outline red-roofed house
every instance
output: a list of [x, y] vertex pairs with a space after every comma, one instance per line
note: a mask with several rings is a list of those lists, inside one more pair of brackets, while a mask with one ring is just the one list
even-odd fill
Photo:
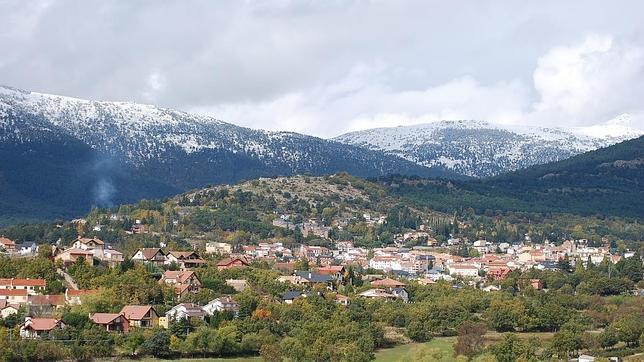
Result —
[[218, 270], [231, 269], [229, 268], [240, 267], [245, 267], [249, 266], [249, 264], [244, 257], [231, 257], [231, 258], [227, 258], [220, 260], [217, 264], [217, 265]]
[[128, 305], [124, 306], [120, 313], [128, 320], [129, 326], [134, 327], [138, 327], [147, 328], [154, 327], [158, 326], [159, 322], [159, 316], [154, 307], [147, 305]]
[[512, 270], [508, 267], [500, 267], [498, 268], [492, 268], [488, 271], [487, 276], [489, 279], [496, 280], [502, 280], [506, 279], [509, 274]]
[[129, 328], [129, 322], [122, 314], [118, 313], [95, 313], [90, 315], [90, 319], [95, 323], [99, 325], [104, 326], [108, 332], [128, 332]]
[[72, 242], [72, 247], [84, 250], [91, 250], [98, 249], [102, 251], [104, 248], [105, 243], [101, 240], [97, 238], [82, 238], [80, 237]]
[[0, 279], [0, 290], [8, 289], [21, 290], [26, 290], [29, 295], [33, 295], [38, 293], [45, 289], [46, 285], [46, 281], [43, 279], [29, 279], [12, 278], [8, 279]]
[[179, 298], [183, 297], [187, 293], [197, 293], [201, 290], [202, 286], [201, 282], [194, 271], [165, 271], [162, 276], [159, 282], [162, 284], [166, 284], [171, 285], [175, 287], [175, 292]]
[[19, 289], [0, 289], [0, 300], [5, 300], [9, 303], [16, 304], [22, 304], [27, 303], [28, 299], [28, 294], [27, 290]]
[[50, 318], [36, 318], [26, 317], [24, 323], [20, 327], [20, 336], [23, 338], [40, 338], [44, 334], [49, 333], [55, 329], [60, 329], [64, 328], [64, 324], [60, 321], [56, 319]]
[[321, 267], [317, 269], [317, 273], [324, 275], [329, 275], [339, 282], [342, 283], [344, 280], [345, 269], [344, 266], [324, 266], [326, 267]]
[[3, 247], [6, 252], [11, 253], [16, 251], [16, 245], [14, 241], [8, 238], [4, 237], [0, 237], [0, 246]]
[[66, 304], [65, 297], [62, 293], [57, 295], [36, 295], [28, 296], [27, 303], [31, 312], [41, 316], [46, 315], [52, 315], [56, 314], [57, 310], [64, 307]]
[[138, 250], [131, 258], [134, 261], [139, 261], [147, 263], [151, 263], [160, 266], [164, 264], [167, 259], [165, 253], [162, 249], [158, 248], [143, 248]]
[[0, 300], [0, 315], [3, 319], [6, 318], [11, 315], [16, 314], [18, 313], [20, 306], [19, 304], [11, 304], [6, 300]]
[[68, 265], [74, 263], [78, 259], [82, 257], [90, 264], [93, 263], [94, 252], [90, 250], [85, 250], [77, 248], [69, 248], [56, 255], [54, 259], [57, 261], [59, 260], [63, 262], [64, 265]]
[[176, 263], [182, 270], [189, 269], [202, 266], [208, 263], [195, 252], [191, 251], [170, 251], [166, 256], [165, 264]]
[[390, 278], [386, 278], [384, 279], [376, 280], [372, 282], [371, 283], [371, 287], [372, 286], [380, 288], [402, 288], [406, 286], [406, 284]]

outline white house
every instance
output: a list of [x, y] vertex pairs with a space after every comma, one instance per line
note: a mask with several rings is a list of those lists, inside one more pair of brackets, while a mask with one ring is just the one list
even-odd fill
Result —
[[182, 303], [175, 306], [168, 311], [167, 311], [165, 315], [168, 321], [174, 321], [184, 319], [204, 319], [205, 313], [203, 309], [200, 306], [193, 303]]
[[478, 277], [479, 268], [477, 266], [469, 264], [455, 264], [457, 263], [446, 266], [450, 275], [453, 275], [465, 277]]
[[207, 315], [212, 315], [216, 312], [231, 312], [237, 315], [239, 311], [239, 304], [233, 300], [230, 296], [222, 296], [224, 297], [217, 298], [211, 301], [202, 308]]

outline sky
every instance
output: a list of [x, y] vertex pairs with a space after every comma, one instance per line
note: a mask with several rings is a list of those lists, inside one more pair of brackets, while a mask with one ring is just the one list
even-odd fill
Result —
[[348, 131], [450, 120], [473, 119], [505, 124], [572, 127], [620, 122], [644, 130], [644, 1], [436, 1], [432, 0], [352, 1], [270, 1], [189, 1], [91, 1], [56, 1], [0, 0], [0, 84], [41, 92], [97, 100], [131, 101], [211, 115], [221, 120], [248, 127], [299, 132], [329, 138]]

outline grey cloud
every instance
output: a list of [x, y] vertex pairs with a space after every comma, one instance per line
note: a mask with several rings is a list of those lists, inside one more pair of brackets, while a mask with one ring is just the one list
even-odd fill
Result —
[[[279, 1], [256, 2], [246, 1], [0, 1], [0, 76], [0, 83], [38, 91], [95, 99], [137, 101], [188, 110], [211, 112], [221, 119], [260, 128], [297, 130], [325, 136], [337, 134], [352, 127], [391, 125], [452, 115], [517, 118], [516, 122], [534, 122], [529, 105], [540, 101], [540, 95], [533, 85], [533, 75], [540, 59], [555, 47], [577, 45], [593, 34], [606, 35], [626, 44], [641, 45], [644, 34], [644, 3], [637, 1], [552, 1], [530, 2], [502, 1]], [[437, 90], [452, 90], [466, 79], [472, 87], [465, 91], [473, 102], [442, 102], [440, 97], [460, 95]], [[371, 71], [356, 81], [356, 70], [365, 66]], [[496, 102], [507, 109], [492, 109], [484, 104]], [[511, 105], [504, 101], [509, 94], [517, 101]]]

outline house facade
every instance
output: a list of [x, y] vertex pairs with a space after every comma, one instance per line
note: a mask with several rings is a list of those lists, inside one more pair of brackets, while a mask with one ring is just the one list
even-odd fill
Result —
[[129, 323], [126, 317], [119, 313], [95, 313], [90, 315], [90, 319], [95, 323], [99, 325], [104, 327], [108, 332], [129, 332]]
[[56, 319], [50, 318], [38, 318], [26, 317], [24, 323], [21, 324], [20, 329], [20, 335], [22, 338], [29, 339], [40, 338], [44, 335], [50, 333], [56, 329], [60, 329], [64, 328], [64, 324], [60, 321]]
[[127, 319], [130, 327], [150, 328], [155, 327], [159, 325], [159, 316], [155, 309], [151, 306], [141, 305], [128, 305], [124, 306], [120, 313]]

